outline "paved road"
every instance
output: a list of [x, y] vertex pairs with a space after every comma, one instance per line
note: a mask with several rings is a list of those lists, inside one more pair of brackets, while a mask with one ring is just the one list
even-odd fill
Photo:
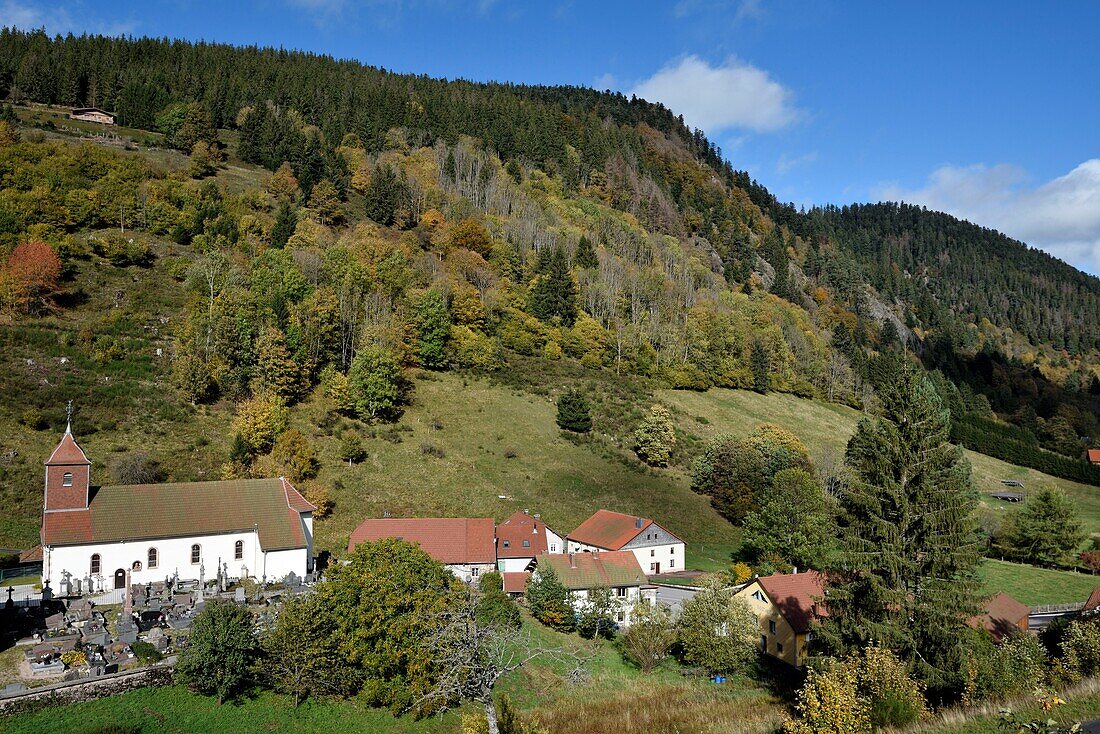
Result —
[[1085, 722], [1083, 725], [1083, 731], [1089, 734], [1100, 734], [1100, 719], [1096, 719], [1091, 721]]

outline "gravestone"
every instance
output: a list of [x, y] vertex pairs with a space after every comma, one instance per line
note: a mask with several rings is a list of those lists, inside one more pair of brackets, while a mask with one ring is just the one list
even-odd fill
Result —
[[237, 586], [234, 592], [234, 601], [238, 603], [242, 604], [246, 603], [246, 597], [245, 590], [243, 586]]

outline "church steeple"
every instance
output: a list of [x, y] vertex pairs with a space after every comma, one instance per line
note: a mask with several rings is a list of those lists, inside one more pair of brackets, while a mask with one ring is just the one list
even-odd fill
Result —
[[67, 409], [66, 430], [58, 444], [46, 462], [45, 495], [44, 508], [46, 512], [87, 509], [89, 504], [90, 474], [91, 462], [72, 436], [72, 404], [70, 400]]

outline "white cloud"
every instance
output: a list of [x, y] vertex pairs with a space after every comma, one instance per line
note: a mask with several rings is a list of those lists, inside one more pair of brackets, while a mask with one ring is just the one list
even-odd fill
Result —
[[83, 17], [76, 17], [66, 9], [49, 4], [44, 8], [31, 3], [14, 0], [3, 0], [0, 4], [0, 27], [14, 27], [26, 30], [43, 28], [51, 34], [58, 34], [87, 32], [111, 36], [125, 35], [133, 33], [137, 27], [137, 23], [131, 20], [106, 22], [102, 20], [93, 20]]
[[650, 78], [636, 85], [632, 93], [653, 102], [661, 102], [675, 113], [681, 114], [689, 125], [700, 128], [711, 134], [724, 130], [737, 128], [758, 132], [774, 131], [790, 125], [798, 118], [799, 112], [793, 105], [791, 92], [763, 70], [733, 58], [715, 67], [693, 54], [663, 68]]
[[817, 152], [811, 152], [801, 155], [793, 156], [786, 153], [782, 153], [776, 163], [776, 170], [780, 175], [784, 175], [796, 168], [816, 162], [818, 158]]
[[925, 205], [1001, 231], [1093, 273], [1100, 273], [1100, 157], [1083, 162], [1064, 175], [1031, 186], [1026, 172], [1012, 165], [943, 166], [933, 172], [922, 189], [906, 190], [896, 185], [883, 186], [872, 193], [880, 200], [904, 201]]

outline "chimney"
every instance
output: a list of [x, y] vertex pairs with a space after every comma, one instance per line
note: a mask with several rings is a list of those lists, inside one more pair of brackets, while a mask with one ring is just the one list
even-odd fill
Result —
[[643, 518], [639, 517], [636, 517], [635, 522], [635, 527], [640, 530], [643, 526]]
[[533, 517], [537, 520], [541, 517], [540, 513], [535, 513]]
[[526, 515], [530, 515], [530, 510], [527, 508], [526, 507], [523, 511], [524, 514]]
[[797, 566], [793, 566], [792, 571], [792, 575], [797, 575], [798, 573], [798, 568]]

